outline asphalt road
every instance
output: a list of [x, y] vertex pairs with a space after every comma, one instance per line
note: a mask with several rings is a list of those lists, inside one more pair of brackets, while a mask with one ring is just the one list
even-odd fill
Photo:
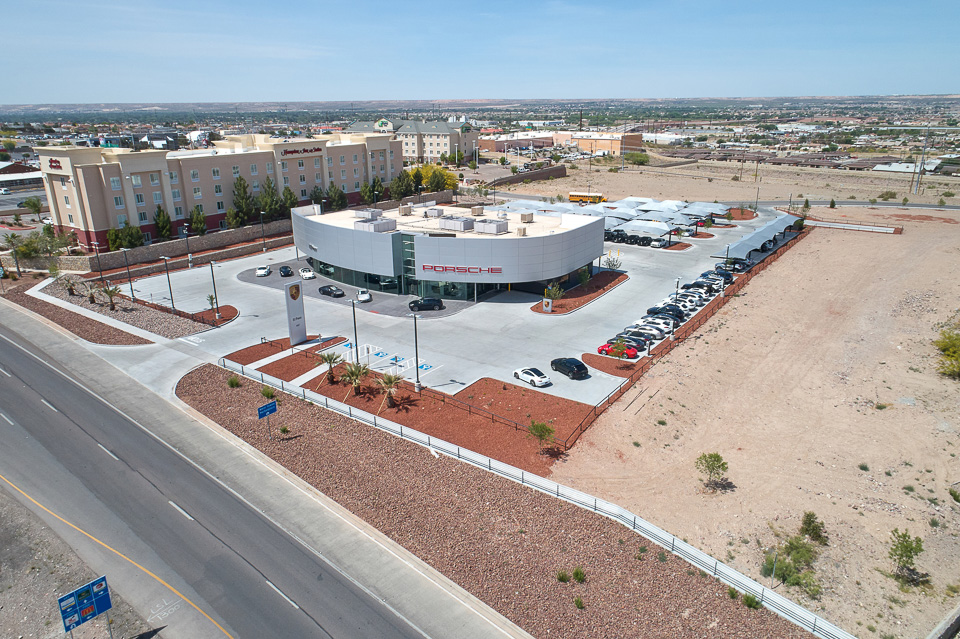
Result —
[[[0, 211], [7, 209], [16, 209], [18, 203], [30, 197], [36, 196], [41, 198], [42, 202], [46, 205], [46, 197], [44, 189], [40, 189], [22, 190], [12, 190], [10, 195], [0, 195]], [[19, 212], [26, 213], [25, 208]]]
[[[170, 584], [184, 584], [182, 592], [197, 593], [191, 599], [205, 615], [184, 606], [185, 613], [168, 621], [173, 636], [294, 637], [422, 637], [416, 630], [238, 497], [102, 400], [41, 361], [46, 357], [29, 344], [23, 344], [37, 359], [13, 343], [23, 341], [5, 327], [0, 327], [0, 419], [4, 442], [0, 449], [0, 474], [28, 489], [35, 499], [148, 568]], [[124, 560], [114, 557], [118, 571], [130, 568]], [[152, 552], [137, 553], [137, 548], [149, 548]], [[55, 600], [37, 605], [56, 605]]]

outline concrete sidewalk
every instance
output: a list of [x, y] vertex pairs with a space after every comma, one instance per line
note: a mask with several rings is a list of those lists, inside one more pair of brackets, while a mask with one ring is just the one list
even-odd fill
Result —
[[[491, 637], [531, 637], [518, 627], [396, 543], [265, 456], [176, 400], [166, 401], [94, 354], [80, 342], [48, 327], [48, 321], [0, 299], [0, 321], [47, 354], [50, 361], [134, 419], [139, 425], [185, 455], [189, 460], [239, 496], [311, 551], [320, 555], [430, 637], [486, 638]], [[150, 611], [138, 611], [146, 618]]]

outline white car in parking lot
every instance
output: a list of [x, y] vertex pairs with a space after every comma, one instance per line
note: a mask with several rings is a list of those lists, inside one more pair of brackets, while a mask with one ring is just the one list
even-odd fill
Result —
[[357, 300], [362, 303], [363, 302], [368, 302], [372, 300], [372, 296], [367, 289], [359, 289], [357, 293]]
[[271, 270], [270, 266], [258, 266], [255, 273], [256, 277], [266, 277], [271, 274]]
[[550, 378], [538, 369], [531, 367], [516, 370], [513, 374], [516, 379], [530, 384], [531, 386], [538, 387], [546, 386], [551, 384]]
[[316, 275], [314, 271], [308, 267], [304, 267], [299, 269], [299, 274], [302, 279], [315, 279]]

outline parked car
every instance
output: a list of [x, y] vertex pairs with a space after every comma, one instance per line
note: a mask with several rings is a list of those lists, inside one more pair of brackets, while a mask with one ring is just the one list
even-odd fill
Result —
[[647, 314], [650, 315], [666, 314], [672, 316], [681, 322], [685, 319], [686, 315], [682, 309], [675, 305], [662, 305], [656, 306], [647, 309]]
[[662, 305], [668, 305], [672, 304], [677, 306], [687, 313], [693, 313], [698, 309], [696, 304], [684, 299], [671, 296], [671, 297], [666, 298], [659, 303]]
[[618, 229], [613, 229], [615, 230], [605, 231], [605, 241], [610, 241], [616, 243], [625, 243], [628, 237], [627, 233], [622, 230]]
[[716, 293], [716, 289], [712, 283], [701, 280], [699, 280], [692, 282], [683, 284], [680, 288], [684, 290], [700, 289], [710, 294]]
[[299, 269], [299, 274], [302, 279], [315, 279], [316, 275], [312, 269], [308, 267], [304, 267]]
[[290, 277], [294, 275], [294, 272], [292, 268], [286, 265], [284, 265], [279, 268], [279, 273], [281, 277]]
[[640, 350], [646, 349], [648, 341], [652, 341], [641, 336], [630, 334], [621, 333], [607, 340], [606, 343], [612, 344], [621, 339], [626, 344]]
[[631, 245], [639, 245], [640, 236], [632, 234], [628, 234], [625, 243]]
[[637, 242], [639, 246], [651, 246], [653, 238], [649, 236], [639, 236]]
[[345, 295], [343, 290], [335, 286], [331, 285], [326, 285], [318, 288], [320, 294], [336, 298], [344, 297]]
[[438, 298], [420, 298], [409, 302], [408, 307], [411, 311], [432, 310], [440, 310], [444, 308], [442, 300]]
[[359, 289], [357, 292], [357, 300], [362, 303], [371, 301], [372, 297], [371, 293], [366, 289]]
[[695, 307], [703, 306], [707, 301], [705, 297], [691, 293], [690, 291], [695, 291], [699, 289], [690, 289], [677, 293], [672, 293], [666, 298], [670, 301], [680, 301], [697, 306]]
[[549, 377], [536, 368], [530, 367], [532, 368], [524, 368], [514, 371], [513, 376], [519, 380], [528, 383], [532, 386], [537, 387], [543, 387], [551, 384], [551, 381]]
[[7, 188], [0, 188], [0, 195], [10, 195], [11, 193], [9, 189]]
[[663, 327], [652, 324], [645, 323], [637, 326], [634, 330], [638, 331], [642, 335], [649, 336], [655, 340], [659, 340], [666, 337], [667, 332]]
[[588, 368], [579, 360], [575, 358], [558, 358], [551, 361], [551, 369], [568, 377], [572, 380], [585, 379], [589, 374]]
[[681, 323], [677, 318], [671, 315], [661, 314], [651, 314], [646, 315], [636, 322], [638, 324], [653, 324], [659, 326], [664, 325], [667, 330], [680, 325]]
[[[607, 343], [600, 346], [597, 350], [598, 354], [617, 357], [615, 344]], [[625, 343], [621, 358], [634, 359], [638, 357], [638, 349], [633, 346], [627, 345]]]
[[661, 248], [667, 246], [668, 243], [666, 239], [657, 237], [659, 238], [652, 238], [650, 246], [654, 248]]
[[53, 219], [48, 216], [41, 218], [41, 222], [46, 225], [50, 224], [51, 226], [53, 223]]
[[721, 269], [716, 269], [712, 271], [707, 271], [701, 274], [701, 277], [710, 278], [718, 278], [722, 280], [726, 285], [731, 284], [734, 278], [732, 274], [728, 271]]
[[269, 276], [272, 272], [270, 266], [258, 266], [255, 272], [256, 277], [265, 277]]

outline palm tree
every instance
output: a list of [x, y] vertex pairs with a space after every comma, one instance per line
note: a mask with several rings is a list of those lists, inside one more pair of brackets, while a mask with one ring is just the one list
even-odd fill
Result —
[[96, 283], [87, 281], [85, 281], [82, 283], [89, 302], [92, 304], [96, 302], [96, 294], [100, 289]]
[[320, 381], [317, 386], [318, 390], [324, 379], [329, 379], [331, 384], [337, 383], [333, 375], [333, 368], [342, 361], [342, 356], [338, 353], [332, 351], [328, 351], [320, 354], [318, 366], [320, 363], [328, 365], [328, 371]]
[[112, 311], [116, 310], [114, 299], [116, 296], [120, 295], [120, 288], [116, 286], [108, 287], [105, 286], [99, 289], [108, 299], [109, 303], [109, 309]]
[[379, 387], [381, 393], [385, 394], [385, 400], [389, 409], [395, 407], [394, 396], [398, 390], [403, 379], [403, 375], [385, 374], [382, 377], [377, 379], [376, 382]]
[[369, 374], [369, 366], [357, 363], [347, 363], [344, 368], [344, 372], [341, 374], [341, 378], [348, 382], [353, 388], [354, 395], [359, 395], [359, 390], [365, 377]]
[[4, 242], [11, 250], [13, 257], [14, 255], [18, 278], [22, 275], [19, 267], [18, 256], [23, 240], [21, 236], [15, 233], [7, 233], [4, 237]]

